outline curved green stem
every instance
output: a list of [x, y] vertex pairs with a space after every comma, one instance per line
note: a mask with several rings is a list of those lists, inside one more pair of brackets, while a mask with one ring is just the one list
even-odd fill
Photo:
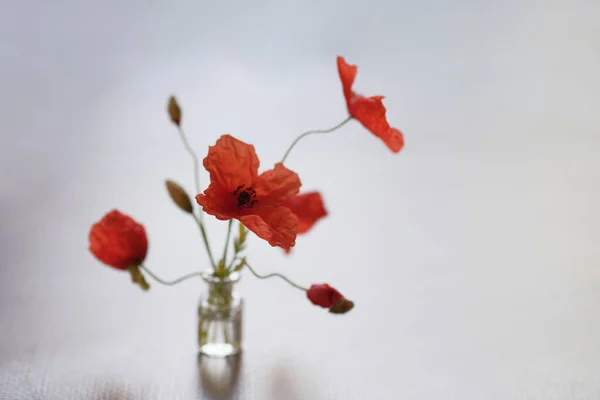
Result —
[[278, 277], [286, 281], [287, 283], [296, 288], [303, 291], [307, 291], [308, 289], [301, 286], [293, 282], [288, 278], [281, 274], [277, 273], [272, 273], [265, 275], [261, 275], [256, 272], [248, 263], [245, 263], [246, 266], [254, 276], [260, 279], [267, 279], [273, 277]]
[[164, 285], [170, 286], [175, 285], [181, 282], [186, 280], [197, 276], [201, 276], [203, 274], [200, 272], [196, 272], [185, 275], [173, 281], [166, 281], [160, 278], [150, 271], [145, 265], [141, 264], [140, 263], [140, 268], [144, 270], [148, 275], [158, 282]]
[[280, 163], [284, 163], [289, 154], [296, 144], [303, 138], [312, 134], [326, 134], [334, 131], [341, 127], [351, 120], [353, 118], [350, 116], [335, 126], [329, 129], [323, 130], [316, 130], [308, 131], [303, 133], [295, 139], [287, 150], [282, 159]]

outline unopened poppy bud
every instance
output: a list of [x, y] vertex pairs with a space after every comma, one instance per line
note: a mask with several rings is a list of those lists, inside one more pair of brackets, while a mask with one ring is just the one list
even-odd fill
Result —
[[315, 305], [325, 308], [329, 308], [333, 307], [335, 303], [344, 297], [335, 289], [331, 287], [327, 284], [315, 284], [310, 287], [307, 291], [307, 296], [310, 301]]
[[181, 110], [174, 96], [171, 96], [169, 99], [167, 108], [171, 121], [178, 126], [180, 126], [181, 120], [182, 115]]
[[178, 207], [184, 211], [189, 213], [193, 213], [193, 208], [190, 197], [188, 195], [182, 187], [176, 183], [170, 180], [166, 180], [166, 186], [168, 191], [171, 198]]

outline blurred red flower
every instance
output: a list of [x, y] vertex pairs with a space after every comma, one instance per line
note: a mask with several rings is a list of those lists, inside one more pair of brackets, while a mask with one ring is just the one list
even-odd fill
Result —
[[298, 195], [288, 200], [285, 204], [298, 218], [299, 222], [298, 229], [298, 234], [307, 233], [317, 221], [323, 217], [327, 216], [327, 212], [325, 208], [321, 194], [317, 192], [306, 192]]
[[[297, 195], [289, 200], [284, 204], [298, 217], [299, 223], [298, 230], [298, 234], [302, 234], [308, 232], [317, 221], [327, 215], [327, 211], [324, 206], [323, 200], [321, 194], [317, 192], [308, 192]], [[286, 253], [290, 253], [289, 248]]]
[[147, 253], [148, 245], [147, 235], [143, 226], [135, 221], [130, 217], [116, 210], [113, 210], [108, 213], [98, 222], [92, 226], [89, 235], [89, 250], [100, 261], [109, 266], [122, 270], [126, 270], [130, 267], [139, 265], [144, 261]]

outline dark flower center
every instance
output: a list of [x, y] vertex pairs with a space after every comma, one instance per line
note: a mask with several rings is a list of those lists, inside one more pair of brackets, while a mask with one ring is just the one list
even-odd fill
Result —
[[257, 202], [256, 197], [256, 192], [250, 187], [244, 189], [244, 185], [240, 185], [233, 193], [237, 200], [237, 207], [244, 207], [249, 208], [253, 207], [256, 202]]

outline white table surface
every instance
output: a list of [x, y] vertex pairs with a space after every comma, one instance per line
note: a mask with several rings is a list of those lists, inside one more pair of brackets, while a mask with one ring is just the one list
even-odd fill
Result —
[[[272, 2], [134, 1], [3, 1], [0, 17], [0, 399], [277, 399], [589, 400], [600, 398], [600, 247], [599, 184], [600, 2], [594, 1], [323, 1]], [[151, 239], [147, 265], [166, 279], [208, 266], [195, 225], [170, 203], [162, 179], [173, 178], [192, 191], [192, 166], [164, 112], [166, 98], [174, 92], [184, 107], [184, 122], [193, 146], [202, 154], [224, 132], [255, 144], [264, 168], [278, 160], [295, 136], [305, 130], [331, 127], [347, 116], [335, 65], [337, 54], [360, 66], [356, 89], [363, 94], [384, 94], [390, 123], [406, 132], [406, 148], [396, 156], [355, 122], [329, 136], [309, 138], [294, 150], [287, 165], [300, 173], [305, 188], [321, 190], [331, 215], [301, 239], [290, 258], [253, 236], [248, 258], [260, 272], [283, 271], [302, 284], [330, 282], [356, 302], [356, 309], [346, 316], [330, 316], [278, 281], [258, 281], [245, 274], [239, 288], [246, 301], [243, 358], [229, 364], [196, 363], [195, 309], [203, 284], [194, 280], [173, 288], [156, 285], [144, 294], [123, 275], [99, 264], [87, 251], [88, 227], [114, 206], [144, 223]], [[215, 247], [220, 249], [226, 225], [211, 218], [207, 226]]]

